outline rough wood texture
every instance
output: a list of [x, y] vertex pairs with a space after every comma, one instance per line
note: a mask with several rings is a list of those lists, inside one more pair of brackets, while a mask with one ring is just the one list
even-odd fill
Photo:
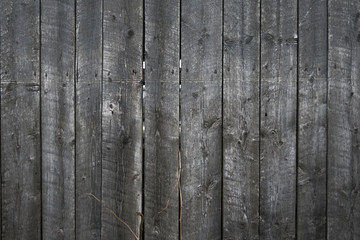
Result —
[[181, 122], [182, 126], [181, 135], [182, 169], [183, 213], [182, 220], [182, 239], [221, 239], [221, 196], [222, 174], [222, 0], [182, 0], [181, 52], [182, 56], [181, 93]]
[[325, 0], [318, 1], [304, 0], [299, 5], [299, 71], [299, 93], [298, 102], [299, 106], [298, 139], [298, 154], [297, 209], [297, 235], [298, 239], [325, 239], [326, 229], [326, 165], [327, 143], [327, 116], [326, 111], [327, 103], [327, 4]]
[[359, 133], [360, 105], [360, 37], [359, 33], [360, 29], [360, 5], [359, 1], [349, 0], [344, 1], [336, 0], [329, 0], [329, 35], [328, 70], [329, 83], [328, 108], [328, 210], [328, 223], [327, 227], [328, 233], [328, 239], [334, 239], [340, 237], [345, 240], [354, 239], [360, 239], [360, 199], [359, 195], [360, 187], [360, 137]]
[[145, 0], [145, 43], [146, 59], [145, 84], [146, 88], [144, 96], [145, 138], [145, 175], [144, 197], [145, 233], [145, 239], [178, 239], [179, 233], [179, 200], [177, 189], [172, 195], [168, 208], [160, 214], [158, 212], [165, 207], [171, 192], [178, 180], [179, 123], [179, 32], [180, 28], [179, 19], [180, 5], [178, 0]]
[[1, 181], [2, 185], [1, 218], [2, 239], [40, 239], [41, 235], [41, 181], [40, 168], [41, 164], [40, 139], [40, 109], [39, 46], [39, 18], [39, 1], [21, 1], [5, 0], [0, 2], [1, 54], [0, 60], [1, 72]]
[[260, 184], [260, 239], [295, 239], [296, 171], [296, 102], [297, 80], [297, 4], [295, 0], [289, 1], [262, 1], [261, 38], [261, 115]]
[[101, 235], [101, 205], [86, 194], [90, 192], [101, 199], [101, 99], [102, 59], [102, 1], [96, 0], [78, 0], [77, 5], [76, 24], [77, 28], [76, 49], [76, 118], [76, 238], [85, 240], [92, 239], [100, 239]]
[[42, 1], [41, 8], [41, 58], [42, 80], [41, 84], [42, 136], [42, 190], [43, 208], [42, 213], [43, 235], [43, 239], [75, 239], [75, 177], [74, 173], [75, 169], [75, 125], [74, 118], [75, 114], [74, 97], [74, 70], [75, 38], [75, 6], [74, 1], [70, 0], [63, 1], [57, 0]]
[[[142, 210], [142, 89], [142, 68], [143, 4], [141, 0], [104, 0], [104, 28], [103, 79], [102, 132], [103, 130], [102, 147], [102, 199], [105, 205], [111, 209], [124, 220], [139, 234], [140, 217], [135, 213]], [[111, 215], [107, 210], [103, 209], [101, 218], [102, 224], [101, 239], [134, 239], [128, 229]]]
[[260, 33], [259, 29], [260, 1], [248, 0], [250, 1], [229, 0], [224, 2], [224, 63], [223, 68], [224, 80], [223, 103], [223, 118], [224, 123], [223, 134], [223, 172], [224, 176], [223, 185], [223, 239], [258, 239], [259, 217], [259, 97], [259, 59]]
[[[360, 2], [356, 0], [280, 0], [274, 1], [249, 0], [0, 0], [0, 67], [1, 113], [0, 130], [1, 152], [0, 239], [135, 239], [129, 230], [95, 200], [85, 194], [92, 193], [130, 225], [138, 236], [141, 219], [135, 212], [145, 212], [145, 239], [179, 239], [179, 196], [177, 190], [172, 196], [169, 207], [161, 213], [177, 180], [179, 146], [182, 154], [182, 190], [183, 196], [182, 239], [330, 239], [360, 239], [360, 138], [359, 134], [360, 102]], [[179, 57], [182, 57], [182, 70], [179, 74]], [[146, 70], [141, 69], [145, 54]], [[144, 118], [146, 129], [142, 133]]]

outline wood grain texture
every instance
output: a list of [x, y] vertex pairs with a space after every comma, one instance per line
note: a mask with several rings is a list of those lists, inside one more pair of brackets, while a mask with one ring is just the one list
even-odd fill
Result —
[[261, 119], [260, 180], [260, 239], [295, 239], [296, 176], [296, 122], [297, 68], [297, 4], [296, 0], [288, 1], [262, 1], [261, 6], [261, 108]]
[[102, 60], [102, 1], [94, 0], [78, 0], [77, 5], [76, 24], [77, 28], [76, 45], [76, 141], [76, 238], [85, 240], [92, 239], [100, 239], [101, 235], [101, 205], [86, 194], [90, 192], [101, 199], [101, 112]]
[[223, 158], [223, 167], [223, 239], [259, 239], [258, 233], [259, 223], [259, 103], [259, 84], [260, 30], [260, 1], [252, 1], [229, 0], [224, 2], [224, 40], [223, 72], [224, 76], [223, 105]]
[[327, 227], [328, 233], [328, 239], [334, 239], [340, 237], [345, 240], [352, 239], [360, 239], [360, 199], [359, 195], [360, 187], [360, 138], [359, 134], [360, 104], [360, 58], [359, 54], [360, 48], [360, 5], [359, 1], [347, 0], [348, 1], [330, 0], [328, 12], [329, 14], [329, 33], [328, 72], [329, 84], [328, 107], [328, 207], [328, 223]]
[[40, 36], [39, 31], [39, 1], [21, 1], [5, 0], [0, 2], [1, 55], [0, 59], [1, 73], [1, 191], [2, 198], [1, 205], [1, 225], [2, 233], [0, 239], [39, 239], [41, 235], [41, 181], [40, 168], [41, 164], [40, 141], [40, 106], [39, 49], [40, 45], [39, 40]]
[[56, 0], [50, 0], [41, 2], [41, 58], [42, 80], [41, 84], [42, 138], [42, 197], [43, 201], [42, 205], [43, 209], [42, 211], [43, 239], [75, 239], [75, 126], [74, 65], [75, 43], [75, 6], [74, 1], [68, 0], [64, 1]]
[[221, 196], [222, 174], [222, 0], [182, 0], [181, 45], [182, 70], [181, 79], [181, 122], [182, 184], [183, 201], [182, 234], [183, 239], [221, 239]]
[[318, 1], [304, 0], [299, 5], [299, 64], [299, 91], [298, 104], [299, 108], [298, 137], [298, 160], [297, 203], [297, 239], [325, 239], [326, 229], [326, 174], [327, 134], [327, 43], [327, 4], [325, 0]]
[[[142, 53], [143, 21], [143, 3], [139, 0], [104, 0], [104, 19], [103, 26], [104, 30], [103, 75], [102, 138], [102, 199], [105, 205], [114, 211], [117, 215], [128, 223], [139, 236], [140, 217], [135, 212], [142, 212], [142, 93]], [[102, 224], [101, 235], [103, 239], [134, 239], [128, 229], [111, 215], [107, 210], [103, 209], [101, 218]]]
[[177, 189], [172, 195], [168, 208], [160, 214], [158, 212], [165, 207], [171, 192], [178, 180], [179, 125], [179, 45], [180, 41], [179, 36], [180, 26], [179, 22], [180, 4], [179, 0], [145, 0], [145, 41], [146, 61], [145, 80], [144, 107], [145, 129], [145, 144], [144, 175], [145, 179], [144, 194], [145, 239], [178, 239], [179, 233], [179, 197]]
[[[141, 212], [142, 202], [142, 119], [141, 97], [142, 89], [142, 82], [122, 82], [104, 83], [104, 89], [105, 93], [103, 97], [103, 146], [102, 195], [103, 201], [106, 206], [115, 211], [118, 216], [124, 220], [138, 233], [140, 219], [135, 212]], [[105, 239], [133, 239], [133, 237], [127, 228], [112, 216], [105, 208], [102, 212], [102, 231], [101, 236]]]

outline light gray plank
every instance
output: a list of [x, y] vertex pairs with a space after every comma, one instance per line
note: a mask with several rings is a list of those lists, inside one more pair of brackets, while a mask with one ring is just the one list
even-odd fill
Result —
[[296, 129], [297, 61], [297, 4], [295, 0], [289, 1], [262, 1], [261, 20], [261, 120], [260, 179], [260, 239], [295, 239], [296, 205]]
[[327, 103], [327, 4], [325, 0], [318, 1], [304, 0], [299, 5], [299, 70], [299, 95], [298, 99], [299, 103], [298, 142], [298, 180], [297, 184], [298, 188], [297, 195], [297, 235], [298, 239], [325, 239], [326, 229], [326, 173], [327, 135], [327, 116], [326, 111]]
[[223, 116], [224, 125], [223, 130], [223, 172], [224, 176], [223, 185], [223, 239], [259, 239], [259, 152], [259, 86], [260, 28], [260, 1], [225, 0], [224, 5], [224, 60], [223, 71], [224, 75]]
[[[103, 79], [102, 140], [102, 199], [105, 205], [111, 209], [121, 218], [128, 223], [133, 230], [139, 235], [140, 218], [135, 212], [142, 212], [142, 90], [142, 62], [143, 12], [143, 3], [139, 0], [104, 0], [104, 26]], [[103, 239], [134, 239], [129, 230], [103, 208], [101, 218], [102, 224], [101, 235]]]
[[144, 171], [145, 182], [144, 191], [145, 239], [177, 239], [179, 235], [179, 197], [177, 188], [173, 193], [167, 209], [159, 213], [166, 206], [169, 196], [178, 180], [179, 125], [179, 45], [180, 41], [179, 36], [180, 26], [179, 22], [180, 4], [179, 0], [145, 0], [145, 43], [146, 59], [145, 84], [146, 88], [144, 96], [145, 140], [145, 148]]
[[21, 1], [5, 0], [0, 2], [1, 56], [0, 55], [1, 93], [1, 197], [1, 219], [2, 239], [39, 239], [41, 235], [41, 179], [40, 168], [41, 164], [40, 141], [40, 98], [39, 49], [40, 45], [39, 40], [40, 36], [39, 31], [39, 1]]
[[101, 205], [86, 194], [90, 192], [101, 199], [101, 105], [102, 53], [102, 1], [94, 0], [78, 0], [77, 4], [76, 27], [77, 25], [76, 52], [76, 69], [77, 73], [76, 78], [76, 204], [76, 238], [85, 240], [92, 239], [100, 239], [101, 235]]
[[335, 239], [340, 237], [345, 240], [354, 239], [360, 239], [360, 199], [359, 195], [360, 187], [360, 138], [359, 134], [360, 104], [360, 58], [359, 54], [360, 50], [360, 2], [353, 0], [339, 1], [341, 0], [330, 0], [328, 12], [329, 14], [329, 30], [328, 74], [329, 79], [328, 112], [328, 207], [327, 211], [328, 219], [327, 232], [328, 230], [328, 239]]
[[41, 119], [42, 129], [42, 197], [43, 201], [42, 208], [43, 239], [75, 239], [75, 132], [74, 71], [75, 37], [75, 5], [74, 1], [68, 0], [64, 1], [56, 0], [50, 0], [41, 2], [41, 67], [42, 71], [41, 94], [41, 107], [42, 115]]
[[182, 239], [221, 239], [221, 196], [222, 174], [222, 1], [218, 0], [182, 0], [181, 47], [182, 68], [181, 81], [182, 85], [181, 94], [181, 141], [182, 163], [182, 193], [183, 198]]

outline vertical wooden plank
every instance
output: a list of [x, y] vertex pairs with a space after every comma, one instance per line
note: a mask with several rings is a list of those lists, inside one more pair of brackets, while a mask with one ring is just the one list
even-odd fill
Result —
[[86, 193], [91, 193], [100, 198], [101, 198], [101, 96], [102, 62], [102, 1], [96, 0], [78, 0], [77, 3], [76, 25], [77, 29], [76, 42], [76, 69], [77, 73], [76, 78], [76, 238], [85, 240], [92, 239], [100, 239], [101, 235], [101, 205], [93, 199], [88, 197]]
[[68, 0], [64, 1], [56, 0], [50, 0], [41, 2], [41, 58], [42, 80], [41, 91], [42, 97], [41, 101], [42, 109], [42, 169], [43, 229], [43, 239], [75, 239], [75, 177], [74, 173], [75, 159], [75, 125], [74, 118], [75, 114], [74, 97], [74, 64], [75, 42], [75, 6], [74, 1]]
[[259, 88], [260, 26], [260, 1], [224, 0], [224, 45], [223, 68], [224, 80], [223, 103], [223, 158], [224, 173], [223, 188], [223, 239], [258, 239], [259, 217]]
[[2, 222], [1, 226], [2, 232], [0, 239], [40, 239], [41, 235], [41, 183], [40, 168], [41, 164], [40, 141], [40, 98], [39, 49], [40, 45], [39, 40], [40, 36], [39, 31], [39, 1], [21, 1], [5, 0], [0, 2], [1, 54], [0, 60], [1, 72], [1, 179], [2, 187], [1, 216]]
[[326, 178], [327, 130], [327, 116], [326, 111], [327, 103], [327, 4], [325, 0], [315, 1], [309, 0], [305, 0], [299, 3], [299, 61], [298, 65], [299, 81], [299, 97], [298, 147], [297, 218], [297, 235], [298, 239], [325, 239], [326, 227]]
[[173, 192], [168, 208], [160, 214], [158, 212], [165, 207], [171, 192], [178, 180], [179, 123], [179, 45], [180, 41], [179, 36], [180, 25], [179, 19], [180, 7], [179, 0], [145, 0], [145, 37], [146, 65], [145, 78], [146, 94], [144, 94], [145, 138], [145, 167], [144, 171], [145, 182], [144, 191], [145, 239], [177, 239], [179, 234], [179, 206], [178, 191]]
[[[143, 18], [143, 2], [139, 0], [104, 0], [104, 20], [103, 25], [104, 29], [103, 70], [103, 93], [102, 126], [103, 137], [102, 150], [102, 199], [105, 205], [114, 210], [116, 214], [124, 220], [139, 234], [140, 218], [136, 215], [136, 211], [142, 212], [142, 92]], [[102, 239], [134, 239], [128, 229], [103, 208], [102, 215], [102, 228], [101, 233]]]
[[293, 0], [289, 1], [277, 0], [279, 1], [262, 1], [261, 18], [261, 120], [260, 179], [260, 238], [269, 239], [295, 239], [295, 232], [296, 178], [296, 133], [297, 77], [297, 1]]
[[181, 123], [182, 127], [181, 136], [182, 166], [182, 184], [183, 200], [182, 233], [183, 239], [221, 239], [221, 196], [222, 174], [222, 47], [222, 0], [182, 0], [182, 6], [181, 49], [182, 67], [181, 81], [182, 85], [181, 94]]
[[338, 0], [330, 0], [328, 12], [329, 16], [329, 28], [328, 77], [329, 84], [328, 107], [328, 209], [328, 224], [327, 228], [328, 232], [328, 239], [336, 239], [339, 235], [343, 239], [360, 239], [360, 199], [359, 195], [360, 187], [360, 138], [359, 134], [360, 104], [360, 37], [359, 33], [360, 29], [360, 5], [359, 1], [353, 0], [342, 1]]

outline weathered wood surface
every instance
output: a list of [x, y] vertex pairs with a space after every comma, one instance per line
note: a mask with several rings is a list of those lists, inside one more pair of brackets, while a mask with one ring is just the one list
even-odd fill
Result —
[[[252, 1], [248, 0], [75, 0], [18, 0], [1, 0], [0, 6], [1, 162], [1, 239], [135, 239], [129, 230], [95, 200], [85, 194], [92, 193], [124, 220], [139, 234], [140, 218], [136, 211], [145, 213], [145, 239], [179, 239], [179, 196], [177, 190], [173, 193], [169, 207], [161, 213], [177, 180], [179, 149], [182, 156], [182, 190], [183, 194], [182, 239], [338, 239], [360, 239], [360, 139], [359, 135], [360, 97], [360, 2], [355, 0]], [[181, 74], [179, 68], [179, 57], [183, 60]], [[141, 69], [145, 55], [146, 70]]]
[[351, 239], [360, 239], [360, 199], [359, 195], [360, 187], [360, 138], [359, 134], [360, 104], [360, 58], [359, 54], [360, 50], [360, 5], [359, 1], [347, 0], [348, 1], [333, 0], [329, 0], [329, 31], [328, 74], [329, 87], [328, 104], [328, 204], [327, 212], [328, 218], [327, 230], [328, 232], [328, 239], [335, 239], [339, 237], [346, 240]]
[[76, 194], [76, 238], [85, 240], [92, 239], [100, 239], [101, 235], [101, 205], [87, 195], [89, 192], [101, 199], [101, 111], [102, 61], [102, 1], [94, 0], [78, 0], [76, 10], [76, 24], [77, 28], [76, 43], [76, 111], [75, 119], [76, 121]]
[[40, 138], [40, 71], [39, 15], [39, 1], [21, 1], [5, 0], [0, 2], [1, 54], [0, 62], [1, 70], [1, 180], [2, 186], [1, 217], [2, 221], [1, 226], [2, 232], [0, 239], [41, 239], [41, 154], [40, 149], [41, 145]]
[[145, 0], [145, 61], [146, 65], [145, 76], [144, 110], [145, 128], [145, 139], [144, 178], [145, 176], [144, 195], [145, 235], [145, 239], [178, 239], [179, 233], [179, 200], [177, 188], [173, 193], [167, 209], [158, 214], [166, 206], [169, 196], [178, 180], [179, 125], [179, 45], [180, 41], [179, 36], [180, 26], [179, 22], [180, 6], [180, 0]]
[[296, 122], [297, 68], [297, 1], [263, 1], [261, 7], [261, 98], [261, 118], [260, 181], [260, 239], [295, 239], [295, 232], [296, 178]]
[[64, 1], [56, 0], [50, 0], [41, 2], [41, 107], [42, 153], [42, 234], [43, 239], [75, 239], [75, 127], [74, 65], [75, 43], [75, 6], [74, 1], [68, 0]]
[[306, 0], [299, 3], [299, 19], [298, 23], [299, 39], [299, 56], [298, 71], [299, 75], [298, 116], [298, 154], [297, 209], [297, 239], [325, 239], [326, 229], [326, 174], [327, 140], [327, 4], [325, 0], [318, 1]]
[[[124, 220], [139, 234], [140, 218], [136, 215], [137, 211], [142, 212], [142, 98], [142, 68], [143, 48], [142, 44], [143, 32], [143, 3], [139, 0], [104, 0], [103, 43], [103, 71], [102, 136], [102, 199], [105, 205], [114, 211], [118, 216]], [[106, 210], [102, 209], [102, 226], [101, 235], [102, 239], [134, 239], [128, 229]]]
[[221, 197], [222, 175], [222, 1], [218, 0], [182, 0], [181, 33], [181, 53], [182, 65], [181, 82], [182, 86], [181, 93], [181, 141], [182, 163], [182, 179], [181, 179], [183, 198], [182, 235], [183, 239], [221, 239]]
[[260, 1], [248, 1], [232, 0], [224, 2], [224, 40], [223, 72], [224, 76], [223, 85], [223, 177], [223, 239], [258, 239], [259, 223], [259, 103], [259, 79], [260, 33], [259, 29]]

